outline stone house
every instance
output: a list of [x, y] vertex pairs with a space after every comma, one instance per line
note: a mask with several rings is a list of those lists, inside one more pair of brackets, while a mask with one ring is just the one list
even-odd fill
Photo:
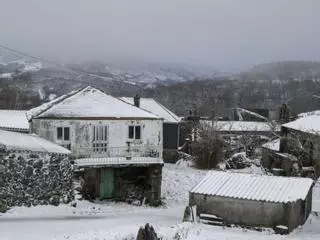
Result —
[[219, 171], [210, 171], [205, 178], [192, 189], [189, 194], [189, 206], [197, 206], [197, 215], [206, 214], [217, 216], [222, 219], [225, 224], [235, 224], [243, 226], [256, 227], [266, 227], [273, 228], [280, 225], [286, 227], [290, 232], [299, 225], [303, 225], [308, 217], [311, 210], [313, 180], [308, 178], [281, 177], [238, 173], [231, 173]]
[[[143, 184], [137, 185], [135, 179], [139, 178], [143, 181], [148, 181], [154, 176], [152, 168], [156, 165], [159, 180], [158, 193], [161, 189], [161, 173], [163, 162], [162, 158], [163, 150], [163, 119], [145, 110], [131, 105], [120, 99], [111, 96], [99, 90], [89, 86], [69, 93], [29, 111], [27, 115], [30, 125], [30, 131], [40, 136], [71, 150], [71, 156], [75, 161], [75, 165], [84, 172], [84, 178], [87, 182], [86, 186], [90, 185], [92, 196], [104, 199], [116, 199], [118, 176], [122, 178], [129, 175], [133, 177], [132, 182], [137, 189], [147, 194], [145, 188], [150, 188], [150, 184]], [[155, 202], [160, 200], [160, 194], [154, 194], [152, 198], [148, 198], [149, 202]], [[119, 173], [120, 169], [127, 172], [126, 174]], [[93, 185], [92, 181], [99, 181]], [[136, 171], [141, 171], [137, 176]]]
[[0, 211], [13, 206], [20, 206], [24, 205], [28, 206], [42, 204], [52, 204], [56, 205], [62, 202], [66, 203], [73, 199], [72, 166], [69, 160], [70, 151], [58, 145], [38, 136], [29, 134], [0, 130]]
[[301, 114], [298, 119], [282, 125], [281, 128], [281, 135], [279, 139], [261, 146], [263, 150], [262, 162], [263, 166], [273, 172], [277, 172], [282, 175], [289, 176], [295, 175], [304, 176], [310, 176], [317, 179], [320, 175], [320, 163], [319, 159], [320, 155], [320, 115], [317, 111], [315, 112]]

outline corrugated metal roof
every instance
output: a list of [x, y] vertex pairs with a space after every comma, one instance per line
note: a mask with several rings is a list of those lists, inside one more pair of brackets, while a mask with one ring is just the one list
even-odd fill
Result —
[[259, 201], [276, 202], [293, 202], [299, 199], [305, 199], [313, 183], [313, 179], [305, 178], [281, 177], [239, 173], [231, 173], [220, 171], [210, 171], [201, 182], [194, 187], [190, 192], [193, 193], [215, 196], [243, 199]]
[[29, 124], [26, 115], [26, 111], [24, 110], [0, 110], [0, 128], [3, 129], [19, 131], [24, 132], [28, 132], [29, 128]]
[[84, 158], [75, 160], [75, 162], [76, 166], [81, 167], [93, 167], [106, 166], [127, 165], [140, 165], [159, 164], [163, 164], [163, 160], [162, 158], [144, 157], [133, 157], [129, 160], [128, 160], [124, 157], [109, 157], [107, 158]]
[[200, 123], [204, 126], [212, 127], [218, 132], [265, 132], [280, 131], [280, 129], [278, 125], [273, 126], [272, 124], [268, 122], [238, 121], [217, 121], [205, 120], [201, 120]]
[[38, 136], [33, 134], [29, 134], [0, 130], [0, 146], [1, 144], [5, 146], [7, 150], [12, 151], [19, 151], [42, 152], [51, 153], [64, 154], [72, 154], [69, 150], [62, 147], [61, 146], [51, 142]]

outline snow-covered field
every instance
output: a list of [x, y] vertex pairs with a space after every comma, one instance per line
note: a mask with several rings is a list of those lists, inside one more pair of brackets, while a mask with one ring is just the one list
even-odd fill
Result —
[[[185, 166], [166, 164], [164, 168], [163, 177], [163, 196], [166, 197], [166, 206], [158, 208], [134, 206], [122, 203], [111, 203], [106, 202], [92, 203], [85, 201], [77, 201], [77, 207], [75, 208], [69, 205], [62, 205], [58, 207], [50, 206], [40, 206], [29, 208], [24, 207], [11, 209], [8, 213], [0, 215], [0, 240], [48, 240], [46, 239], [63, 240], [67, 239], [74, 240], [110, 240], [135, 239], [139, 227], [147, 223], [151, 223], [155, 228], [158, 234], [162, 239], [199, 240], [244, 240], [253, 239], [257, 240], [278, 239], [320, 239], [320, 218], [313, 214], [304, 226], [296, 230], [291, 234], [287, 236], [274, 235], [272, 231], [257, 232], [255, 231], [244, 230], [240, 228], [224, 228], [198, 224], [182, 223], [183, 212], [188, 200], [188, 191], [205, 175], [205, 171], [198, 170]], [[256, 169], [248, 169], [247, 172], [256, 172]], [[319, 192], [314, 195], [320, 197]]]

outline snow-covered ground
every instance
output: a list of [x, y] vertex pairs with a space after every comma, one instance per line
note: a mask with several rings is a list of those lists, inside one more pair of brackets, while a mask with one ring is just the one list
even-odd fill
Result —
[[[92, 203], [85, 201], [77, 201], [77, 207], [75, 208], [69, 205], [62, 205], [58, 207], [50, 206], [39, 206], [30, 208], [22, 207], [13, 208], [7, 213], [0, 215], [0, 240], [10, 240], [14, 239], [23, 240], [45, 240], [49, 239], [53, 240], [110, 240], [135, 239], [139, 227], [147, 223], [151, 223], [155, 228], [158, 236], [164, 239], [197, 240], [246, 240], [250, 239], [254, 240], [315, 239], [320, 239], [320, 218], [313, 214], [304, 226], [296, 230], [291, 234], [287, 236], [276, 235], [271, 231], [258, 232], [254, 231], [244, 230], [240, 228], [224, 228], [198, 224], [182, 223], [183, 212], [188, 200], [188, 191], [205, 175], [205, 171], [198, 170], [182, 165], [165, 164], [163, 175], [163, 196], [166, 197], [166, 206], [157, 208], [132, 206], [124, 203], [120, 203], [102, 202]], [[256, 172], [258, 169], [247, 169], [246, 172]], [[317, 192], [315, 196], [320, 199], [320, 194]]]

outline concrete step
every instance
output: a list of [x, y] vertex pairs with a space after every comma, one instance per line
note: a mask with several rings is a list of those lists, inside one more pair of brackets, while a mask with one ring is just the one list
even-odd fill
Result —
[[208, 220], [200, 219], [200, 223], [211, 225], [218, 226], [224, 226], [224, 223], [219, 221], [212, 221]]
[[223, 222], [223, 219], [220, 217], [216, 216], [212, 214], [200, 214], [200, 219], [201, 219], [209, 221], [219, 222]]

